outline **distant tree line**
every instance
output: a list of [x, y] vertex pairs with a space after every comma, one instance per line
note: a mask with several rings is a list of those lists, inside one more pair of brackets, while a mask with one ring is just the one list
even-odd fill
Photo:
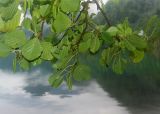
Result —
[[[104, 6], [104, 10], [109, 19], [112, 24], [116, 24], [122, 21], [127, 17], [131, 25], [135, 26], [139, 24], [148, 20], [151, 16], [156, 15], [160, 17], [160, 0], [109, 0], [107, 4]], [[101, 24], [105, 23], [105, 21], [101, 13], [100, 12], [96, 18], [97, 23]]]

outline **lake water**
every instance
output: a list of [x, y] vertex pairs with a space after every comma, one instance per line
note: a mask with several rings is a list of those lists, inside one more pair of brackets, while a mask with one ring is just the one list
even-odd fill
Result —
[[[160, 114], [160, 94], [157, 92], [152, 92], [152, 89], [148, 88], [145, 92], [146, 87], [142, 88], [143, 85], [140, 85], [135, 79], [131, 79], [129, 83], [136, 83], [136, 85], [129, 85], [125, 83], [119, 79], [118, 80], [106, 78], [103, 76], [100, 78], [95, 78], [87, 82], [76, 83], [74, 86], [72, 91], [68, 91], [64, 83], [60, 88], [56, 89], [51, 88], [48, 84], [47, 80], [50, 73], [49, 71], [44, 71], [40, 68], [37, 68], [28, 73], [29, 72], [20, 72], [14, 73], [10, 71], [3, 67], [4, 66], [3, 61], [1, 61], [0, 80], [0, 114]], [[137, 88], [137, 84], [142, 87], [139, 89]], [[10, 65], [8, 65], [7, 68], [8, 69]], [[151, 91], [151, 93], [145, 93]]]
[[90, 81], [88, 85], [88, 83], [82, 86], [74, 86], [72, 91], [68, 91], [65, 85], [58, 89], [51, 89], [47, 82], [47, 76], [41, 75], [42, 73], [38, 70], [33, 73], [28, 74], [20, 73], [15, 74], [7, 72], [0, 70], [0, 106], [1, 114], [108, 114], [129, 114], [129, 112], [126, 107], [121, 106], [121, 105], [117, 100], [113, 98], [98, 85], [96, 81]]

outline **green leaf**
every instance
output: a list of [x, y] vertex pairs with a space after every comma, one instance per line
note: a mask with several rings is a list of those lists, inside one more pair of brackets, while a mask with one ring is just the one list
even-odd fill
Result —
[[21, 59], [19, 63], [21, 68], [25, 70], [28, 70], [29, 68], [29, 62], [27, 60], [23, 59], [22, 60]]
[[42, 53], [41, 58], [45, 60], [52, 60], [53, 58], [52, 52], [53, 48], [52, 44], [49, 42], [42, 42], [41, 45], [43, 49]]
[[[119, 46], [122, 50], [125, 48], [127, 48], [125, 42], [125, 40], [121, 40], [120, 42], [116, 42], [117, 44], [115, 45]], [[127, 43], [128, 43], [128, 42], [127, 41]], [[127, 46], [128, 46], [128, 45], [127, 44]]]
[[50, 5], [46, 4], [48, 5], [44, 5], [40, 6], [40, 13], [42, 17], [44, 17], [48, 15], [50, 11], [51, 8]]
[[13, 0], [0, 0], [0, 5], [4, 5], [2, 6], [6, 5], [12, 1]]
[[137, 48], [133, 46], [135, 45], [133, 45], [126, 39], [124, 42], [126, 48], [130, 51], [135, 51], [136, 49]]
[[106, 66], [110, 65], [110, 64], [112, 61], [113, 52], [112, 48], [106, 48], [108, 49], [104, 49], [102, 52], [101, 56], [101, 60], [100, 61], [102, 65], [108, 65]]
[[61, 52], [60, 50], [60, 54], [58, 55], [60, 55], [60, 59], [62, 59], [66, 57], [67, 55], [68, 57], [69, 51], [70, 48], [66, 46], [63, 46]]
[[129, 24], [128, 20], [125, 20], [122, 24], [118, 24], [117, 26], [118, 30], [118, 35], [124, 38], [125, 38], [133, 34], [132, 28], [129, 26]]
[[67, 65], [70, 59], [71, 59], [71, 55], [61, 58], [60, 57], [58, 62], [57, 60], [57, 64], [56, 62], [53, 66], [53, 68], [60, 70], [64, 69]]
[[88, 40], [80, 43], [79, 46], [79, 52], [83, 53], [87, 51], [90, 47], [91, 41], [91, 39], [88, 39]]
[[67, 85], [69, 90], [72, 90], [72, 84], [73, 86], [72, 82], [73, 84], [72, 79], [70, 72], [69, 74], [66, 78]]
[[26, 43], [26, 38], [25, 33], [21, 30], [14, 30], [14, 31], [6, 33], [4, 36], [4, 40], [5, 44], [9, 46], [10, 47], [16, 49], [14, 48], [18, 48], [22, 46]]
[[135, 50], [134, 52], [134, 56], [132, 56], [132, 58], [134, 63], [138, 63], [142, 61], [144, 57], [144, 51]]
[[51, 76], [50, 76], [48, 80], [50, 85], [55, 88], [57, 88], [62, 84], [63, 80], [63, 76], [59, 75], [61, 74], [56, 74]]
[[85, 41], [89, 41], [87, 40], [91, 39], [95, 37], [93, 32], [86, 32], [83, 37], [84, 42]]
[[55, 20], [53, 24], [53, 27], [57, 33], [63, 32], [64, 31], [71, 26], [71, 21], [68, 16], [61, 12], [60, 11], [57, 15]]
[[90, 46], [90, 51], [93, 53], [95, 53], [99, 50], [101, 43], [98, 37], [94, 37], [96, 38], [92, 38]]
[[80, 0], [61, 0], [61, 1], [60, 5], [62, 10], [65, 12], [73, 12], [79, 10], [80, 6]]
[[41, 64], [42, 63], [42, 59], [39, 58], [30, 63], [34, 66], [37, 66]]
[[52, 13], [54, 18], [57, 16], [58, 12], [58, 6], [54, 5], [53, 5], [52, 9]]
[[141, 37], [135, 35], [130, 37], [129, 36], [128, 40], [132, 45], [139, 49], [145, 49], [147, 47], [147, 43], [145, 39]]
[[112, 45], [114, 42], [113, 37], [107, 32], [103, 32], [102, 34], [102, 38], [105, 42], [107, 45]]
[[21, 13], [22, 12], [18, 11], [17, 12], [12, 19], [6, 22], [1, 19], [1, 16], [0, 19], [0, 24], [1, 24], [0, 28], [0, 32], [7, 32], [15, 30], [19, 25], [20, 23], [20, 19]]
[[18, 2], [15, 0], [14, 1], [14, 2], [10, 4], [6, 7], [1, 8], [1, 16], [4, 21], [7, 21], [13, 18], [16, 13], [18, 9]]
[[28, 60], [33, 60], [39, 57], [40, 57], [42, 50], [42, 48], [38, 39], [39, 38], [35, 38], [29, 41], [23, 46], [22, 51], [22, 55]]
[[0, 31], [2, 31], [4, 29], [5, 23], [0, 16]]
[[32, 12], [32, 18], [34, 21], [36, 17], [36, 19], [40, 18], [41, 14], [40, 16], [40, 10], [38, 8], [34, 8], [34, 10]]
[[112, 68], [113, 71], [118, 74], [123, 74], [125, 67], [126, 61], [119, 55], [117, 56], [113, 59]]
[[[53, 50], [55, 50], [55, 52], [53, 52], [53, 54], [56, 58], [61, 60], [67, 57], [68, 57], [70, 48], [71, 47], [63, 46], [63, 44], [61, 48], [56, 48], [55, 46]], [[56, 53], [56, 51], [57, 51], [57, 52]]]
[[80, 64], [80, 65], [77, 66], [74, 71], [73, 74], [74, 79], [78, 81], [87, 80], [89, 80], [91, 77], [91, 71], [89, 67], [85, 65]]
[[12, 66], [13, 68], [13, 72], [16, 72], [17, 61], [16, 56], [13, 60]]
[[0, 42], [0, 57], [5, 57], [9, 55], [11, 51], [11, 49], [6, 45]]
[[118, 32], [118, 29], [116, 27], [113, 26], [111, 27], [106, 31], [112, 36], [116, 36]]

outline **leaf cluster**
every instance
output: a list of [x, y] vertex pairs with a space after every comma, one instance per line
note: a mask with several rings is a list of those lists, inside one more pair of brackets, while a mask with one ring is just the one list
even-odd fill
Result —
[[[124, 21], [124, 23], [119, 24], [115, 26], [107, 25], [98, 26], [93, 21], [92, 16], [90, 16], [88, 11], [91, 1], [76, 0], [26, 0], [22, 1], [18, 0], [0, 0], [0, 57], [5, 57], [10, 54], [14, 54], [16, 56], [13, 60], [13, 68], [15, 72], [17, 63], [20, 67], [25, 70], [29, 69], [31, 66], [35, 66], [40, 64], [44, 61], [51, 61], [54, 71], [53, 75], [49, 79], [50, 85], [54, 87], [59, 87], [66, 79], [66, 83], [69, 89], [72, 89], [72, 81], [74, 80], [78, 81], [87, 80], [91, 78], [91, 70], [89, 66], [81, 63], [80, 56], [84, 54], [89, 54], [94, 55], [100, 52], [101, 56], [100, 60], [103, 65], [112, 68], [113, 71], [119, 74], [122, 74], [127, 64], [131, 62], [136, 63], [140, 62], [144, 56], [144, 52], [147, 46], [146, 38], [142, 34], [141, 36], [129, 26], [128, 21]], [[45, 26], [47, 26], [50, 32], [50, 33], [45, 34]], [[28, 31], [32, 35], [27, 36]], [[91, 2], [98, 5], [98, 2]]]

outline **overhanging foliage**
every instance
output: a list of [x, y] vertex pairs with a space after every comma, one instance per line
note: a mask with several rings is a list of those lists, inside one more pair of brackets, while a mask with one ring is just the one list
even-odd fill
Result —
[[[144, 53], [147, 47], [147, 38], [146, 34], [139, 35], [139, 31], [134, 31], [129, 25], [128, 21], [126, 20], [122, 23], [116, 25], [112, 25], [100, 6], [99, 2], [95, 0], [30, 0], [0, 0], [0, 57], [5, 57], [12, 53], [16, 56], [13, 60], [13, 66], [15, 71], [17, 62], [22, 69], [27, 69], [32, 65], [36, 65], [40, 64], [44, 61], [50, 61], [53, 65], [54, 73], [49, 79], [49, 83], [54, 87], [58, 87], [65, 79], [70, 90], [72, 87], [72, 81], [73, 79], [78, 81], [91, 79], [90, 78], [91, 69], [86, 65], [81, 63], [80, 56], [84, 54], [92, 54], [94, 55], [99, 52], [101, 53], [100, 61], [104, 67], [110, 67], [115, 72], [119, 74], [123, 73], [128, 63], [137, 63], [141, 61], [144, 57]], [[104, 17], [107, 25], [96, 25], [88, 11], [89, 7], [89, 4], [96, 4], [98, 9], [100, 10]], [[44, 27], [46, 23], [49, 27], [50, 34], [44, 34]], [[25, 31], [32, 33], [32, 34], [29, 38], [25, 35]], [[21, 18], [23, 13], [23, 19]]]

